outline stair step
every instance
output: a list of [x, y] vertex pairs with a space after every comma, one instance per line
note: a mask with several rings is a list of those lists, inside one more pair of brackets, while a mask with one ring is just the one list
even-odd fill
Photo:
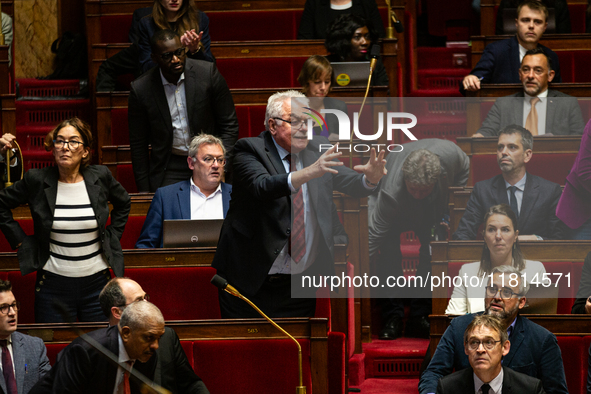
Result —
[[360, 389], [361, 394], [418, 394], [418, 385], [419, 379], [415, 378], [413, 379], [366, 379], [360, 386], [356, 387]]
[[365, 356], [365, 373], [367, 378], [391, 378], [395, 377], [404, 378], [418, 378], [421, 365], [425, 356], [429, 343], [429, 339], [409, 338], [400, 338], [396, 340], [390, 341], [375, 339], [370, 343], [364, 344], [363, 349]]

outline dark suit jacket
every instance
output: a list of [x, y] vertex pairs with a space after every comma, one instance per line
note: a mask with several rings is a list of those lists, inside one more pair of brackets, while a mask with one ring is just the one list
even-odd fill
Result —
[[[33, 387], [30, 394], [111, 394], [114, 390], [116, 379], [117, 367], [80, 337], [76, 339], [61, 352], [57, 362], [49, 373]], [[117, 358], [119, 354], [118, 338], [119, 334], [117, 326], [105, 328], [93, 331], [87, 334], [104, 347]], [[156, 353], [147, 363], [135, 362], [133, 369], [145, 375], [149, 379], [153, 381], [158, 357]], [[140, 388], [136, 380], [131, 376], [130, 381], [131, 393], [140, 394]]]
[[[173, 137], [172, 121], [160, 73], [159, 67], [155, 67], [131, 83], [128, 114], [131, 154], [135, 178], [138, 190], [155, 192], [162, 182], [171, 153]], [[184, 72], [185, 76], [186, 105], [191, 136], [204, 133], [215, 135], [223, 141], [230, 162], [225, 166], [229, 167], [234, 145], [238, 137], [238, 124], [231, 94], [225, 81], [213, 63], [203, 61], [187, 59]], [[149, 149], [150, 143], [152, 148], [150, 157]]]
[[[546, 117], [546, 133], [550, 133], [556, 135], [582, 135], [585, 125], [579, 104], [576, 98], [554, 90], [548, 90]], [[512, 124], [523, 125], [524, 92], [522, 91], [511, 95], [497, 99], [487, 116], [478, 132], [485, 136], [498, 136], [500, 130], [507, 126]]]
[[[297, 36], [297, 39], [325, 39], [327, 31], [328, 25], [334, 20], [330, 18], [331, 14], [330, 0], [307, 0], [301, 18]], [[379, 11], [375, 0], [352, 0], [352, 6], [347, 13], [355, 14], [371, 21], [378, 33], [379, 37], [385, 37], [385, 31]]]
[[[11, 334], [13, 358], [13, 362], [15, 373], [15, 377], [19, 394], [27, 394], [36, 383], [40, 379], [51, 370], [51, 366], [47, 357], [45, 344], [40, 338], [28, 336], [17, 331]], [[0, 389], [2, 394], [7, 393], [6, 384], [3, 374], [0, 374]]]
[[172, 328], [165, 327], [165, 334], [160, 338], [159, 347], [156, 352], [157, 358], [157, 363], [154, 378], [154, 382], [166, 389], [170, 390], [174, 394], [210, 394], [202, 380], [196, 375], [188, 360], [177, 335]]
[[[259, 290], [276, 258], [288, 241], [290, 235], [291, 193], [288, 183], [288, 177], [273, 141], [272, 136], [267, 130], [257, 137], [240, 139], [236, 144], [235, 175], [230, 207], [222, 228], [219, 242], [212, 266], [222, 273], [229, 282], [247, 296], [252, 296]], [[309, 196], [318, 221], [318, 236], [323, 249], [330, 251], [330, 257], [320, 263], [325, 271], [333, 270], [334, 252], [334, 239], [332, 197], [333, 189], [355, 197], [368, 196], [372, 191], [365, 188], [363, 184], [363, 176], [344, 166], [338, 166], [338, 174], [327, 173], [307, 183]], [[329, 143], [324, 137], [315, 137], [300, 154], [305, 166], [309, 166], [319, 158], [318, 143]]]
[[[539, 379], [541, 380], [545, 391], [554, 394], [564, 394], [568, 393], [560, 349], [555, 336], [547, 330], [524, 317], [518, 315], [514, 331], [510, 337], [511, 347], [509, 353], [503, 358], [503, 366]], [[421, 376], [419, 384], [419, 390], [420, 394], [435, 393], [438, 381], [444, 376], [451, 374], [454, 369], [458, 371], [470, 367], [468, 357], [464, 351], [464, 342], [463, 337], [465, 330], [476, 314], [468, 314], [454, 318], [442, 337], [428, 367]]]
[[[162, 248], [162, 229], [164, 220], [185, 219], [191, 219], [190, 186], [190, 179], [158, 189], [154, 195], [139, 238], [135, 246], [137, 248]], [[232, 186], [223, 182], [222, 181], [221, 186], [223, 206], [223, 213], [225, 218], [229, 207], [231, 196]]]
[[[518, 228], [520, 235], [538, 235], [545, 239], [563, 239], [565, 235], [565, 225], [555, 216], [556, 208], [562, 192], [560, 185], [531, 174], [527, 173], [526, 183], [518, 222]], [[477, 231], [483, 220], [485, 214], [491, 206], [504, 203], [509, 204], [507, 193], [502, 175], [498, 175], [493, 178], [476, 183], [473, 190], [457, 230], [453, 235], [453, 239], [460, 240], [473, 240], [477, 238]]]
[[[480, 83], [520, 83], [518, 71], [520, 67], [519, 52], [519, 44], [516, 35], [508, 39], [497, 41], [487, 45], [478, 63], [470, 73], [482, 79]], [[540, 44], [539, 45], [550, 58], [555, 72], [554, 82], [562, 82], [558, 57], [552, 50]]]
[[[23, 275], [33, 272], [43, 267], [49, 257], [49, 241], [57, 195], [57, 185], [59, 174], [57, 167], [48, 167], [41, 169], [32, 169], [26, 172], [22, 180], [17, 182], [12, 186], [0, 191], [0, 228], [13, 249], [22, 242], [17, 253], [21, 271]], [[99, 228], [102, 245], [103, 253], [107, 262], [111, 267], [116, 276], [123, 276], [124, 264], [120, 239], [124, 229], [131, 206], [130, 197], [123, 187], [115, 180], [107, 167], [91, 165], [81, 170], [89, 197]], [[17, 221], [13, 219], [11, 210], [27, 202], [34, 222], [34, 235], [27, 236]], [[109, 217], [109, 201], [114, 206], [111, 215], [111, 224], [107, 227], [107, 221]]]
[[[542, 384], [540, 380], [518, 372], [516, 372], [509, 368], [503, 367], [503, 373], [502, 394], [545, 394]], [[462, 394], [474, 393], [474, 380], [472, 368], [467, 368], [453, 373], [440, 379], [438, 385], [436, 394], [451, 394], [464, 393]]]

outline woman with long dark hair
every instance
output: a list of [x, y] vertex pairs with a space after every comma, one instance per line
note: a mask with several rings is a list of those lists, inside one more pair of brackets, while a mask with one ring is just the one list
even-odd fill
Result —
[[482, 251], [481, 260], [477, 262], [464, 264], [461, 268], [458, 276], [463, 279], [461, 286], [455, 286], [446, 311], [450, 315], [459, 315], [484, 311], [485, 307], [484, 300], [488, 277], [495, 267], [503, 265], [510, 265], [516, 268], [525, 275], [528, 283], [536, 282], [543, 282], [545, 270], [542, 262], [525, 260], [519, 245], [516, 215], [507, 204], [500, 204], [490, 208], [483, 219], [485, 224], [483, 234], [485, 243]]
[[196, 6], [194, 0], [154, 0], [154, 5], [151, 14], [140, 19], [137, 29], [138, 43], [140, 54], [140, 65], [143, 73], [156, 65], [151, 59], [151, 55], [150, 40], [153, 34], [158, 30], [168, 29], [176, 32], [181, 38], [181, 42], [187, 49], [187, 53], [189, 58], [209, 61], [213, 62], [215, 60], [210, 50], [211, 39], [209, 35], [209, 19], [206, 14], [199, 10]]

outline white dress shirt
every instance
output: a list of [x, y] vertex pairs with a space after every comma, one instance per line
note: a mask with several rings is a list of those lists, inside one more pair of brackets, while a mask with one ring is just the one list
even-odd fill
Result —
[[222, 197], [221, 182], [215, 191], [208, 196], [205, 196], [191, 178], [190, 180], [191, 190], [190, 196], [191, 218], [192, 220], [205, 219], [224, 219], [223, 208], [223, 199]]
[[[10, 335], [6, 338], [7, 340], [7, 348], [9, 351], [12, 361], [13, 369], [13, 373], [16, 380], [16, 375], [14, 362], [14, 358], [12, 346], [12, 342], [11, 335]], [[2, 360], [0, 356], [0, 367], [3, 371], [4, 366], [2, 364]], [[0, 350], [1, 352], [1, 348]]]
[[180, 76], [179, 81], [175, 84], [168, 82], [160, 70], [161, 77], [172, 120], [173, 136], [172, 153], [176, 155], [187, 155], [190, 141], [190, 132], [188, 124], [188, 117], [186, 104], [185, 85], [184, 83], [185, 79], [184, 73]]
[[[504, 372], [502, 367], [500, 373], [492, 380], [487, 384], [491, 387], [487, 394], [502, 394], [502, 387]], [[476, 394], [482, 394], [481, 386], [485, 383], [481, 380], [474, 373], [474, 386]]]
[[[546, 123], [547, 103], [548, 89], [541, 93], [537, 96], [540, 100], [536, 104], [536, 109], [538, 117], [537, 127], [538, 135], [542, 135], [546, 133]], [[522, 125], [524, 128], [528, 116], [531, 110], [531, 100], [535, 96], [530, 96], [524, 92], [524, 96], [523, 117]]]
[[[118, 359], [119, 363], [125, 363], [131, 360], [132, 364], [136, 361], [130, 359], [128, 354], [123, 343], [120, 332], [118, 334], [118, 338], [119, 352]], [[118, 366], [117, 372], [113, 394], [120, 394], [123, 392], [119, 388], [124, 379], [124, 369]]]

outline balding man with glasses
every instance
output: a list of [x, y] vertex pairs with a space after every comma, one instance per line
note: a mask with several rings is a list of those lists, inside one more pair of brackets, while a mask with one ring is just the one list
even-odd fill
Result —
[[[521, 272], [515, 267], [502, 265], [494, 268], [492, 272], [492, 281], [486, 290], [485, 301], [486, 308], [484, 314], [499, 318], [511, 344], [510, 349], [503, 358], [503, 367], [540, 379], [545, 392], [551, 394], [568, 394], [561, 352], [554, 334], [518, 314], [526, 305], [526, 295], [529, 290], [529, 283], [522, 281]], [[436, 393], [439, 379], [456, 371], [463, 370], [471, 366], [468, 353], [466, 351], [464, 333], [474, 318], [481, 314], [467, 314], [453, 319], [440, 341], [428, 367], [421, 376], [419, 384], [419, 394]]]
[[[201, 133], [211, 134], [221, 139], [228, 155], [227, 159], [231, 159], [233, 147], [238, 137], [238, 124], [232, 97], [225, 80], [218, 71], [214, 63], [198, 60], [186, 59], [186, 49], [181, 44], [179, 36], [171, 30], [158, 30], [151, 39], [152, 58], [157, 66], [146, 72], [131, 84], [128, 109], [129, 133], [132, 163], [137, 187], [139, 192], [154, 192], [160, 187], [170, 185], [190, 178], [191, 173], [186, 164], [190, 141], [195, 136]], [[229, 170], [227, 164], [224, 169]]]
[[180, 220], [224, 219], [229, 208], [231, 197], [232, 186], [222, 181], [226, 160], [226, 152], [222, 141], [213, 135], [201, 134], [193, 138], [189, 146], [189, 152], [185, 163], [192, 172], [192, 176], [186, 180], [158, 189], [153, 198], [140, 235], [136, 244], [136, 248], [163, 248], [163, 220]]
[[30, 336], [17, 332], [18, 314], [21, 305], [15, 298], [12, 292], [12, 284], [8, 281], [0, 280], [0, 336], [1, 362], [2, 373], [0, 377], [0, 388], [4, 394], [27, 394], [31, 389], [51, 368], [46, 352], [46, 347], [40, 338]]

